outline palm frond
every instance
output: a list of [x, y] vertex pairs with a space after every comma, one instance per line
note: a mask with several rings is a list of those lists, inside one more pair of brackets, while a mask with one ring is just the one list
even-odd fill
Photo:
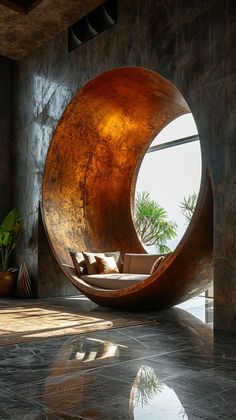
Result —
[[176, 223], [168, 220], [168, 215], [165, 209], [162, 207], [155, 201], [151, 199], [149, 192], [145, 191], [140, 192], [142, 193], [138, 193], [135, 201], [134, 222], [135, 227], [139, 237], [141, 241], [144, 245], [148, 246], [155, 245], [157, 252], [169, 252], [170, 250], [166, 243], [168, 239], [174, 239], [177, 235], [177, 227]]

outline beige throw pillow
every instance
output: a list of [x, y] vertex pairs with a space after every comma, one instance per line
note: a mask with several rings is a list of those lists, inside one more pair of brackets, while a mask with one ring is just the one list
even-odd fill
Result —
[[71, 257], [75, 270], [78, 275], [79, 276], [88, 274], [86, 265], [83, 254], [81, 252], [69, 251]]
[[156, 261], [154, 263], [151, 269], [150, 274], [152, 274], [158, 270], [162, 264], [165, 258], [164, 256], [159, 256], [161, 257], [158, 257]]
[[115, 260], [113, 256], [108, 257], [104, 256], [104, 257], [95, 256], [96, 262], [97, 262], [98, 270], [100, 274], [104, 274], [119, 273], [119, 269], [118, 268]]
[[119, 251], [114, 252], [95, 253], [89, 252], [83, 252], [83, 256], [86, 263], [87, 268], [89, 276], [91, 274], [95, 274], [99, 273], [97, 263], [95, 257], [95, 256], [100, 257], [110, 256], [114, 257], [115, 260], [117, 264], [117, 266], [120, 272], [122, 268], [122, 264], [121, 257], [121, 256]]

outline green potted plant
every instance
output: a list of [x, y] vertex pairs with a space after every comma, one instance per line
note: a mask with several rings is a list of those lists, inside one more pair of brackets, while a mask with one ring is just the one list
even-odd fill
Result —
[[19, 213], [16, 209], [12, 209], [6, 216], [0, 226], [0, 297], [4, 297], [12, 295], [14, 289], [14, 285], [13, 274], [10, 272], [8, 270], [9, 259], [12, 252], [16, 245], [18, 239], [20, 235], [22, 228], [22, 220]]

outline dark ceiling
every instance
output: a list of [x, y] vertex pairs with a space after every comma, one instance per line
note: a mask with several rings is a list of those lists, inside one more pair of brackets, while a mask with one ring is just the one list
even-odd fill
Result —
[[104, 3], [104, 0], [21, 0], [0, 0], [0, 55], [17, 60], [21, 59], [45, 44], [49, 40], [53, 38], [73, 23], [93, 10], [99, 5]]
[[34, 7], [42, 1], [43, 0], [0, 0], [0, 4], [4, 5], [20, 13], [27, 13]]

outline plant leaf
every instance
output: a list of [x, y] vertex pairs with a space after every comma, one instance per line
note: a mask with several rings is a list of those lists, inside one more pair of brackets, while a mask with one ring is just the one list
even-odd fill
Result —
[[18, 221], [20, 217], [19, 213], [17, 209], [13, 209], [7, 214], [2, 223], [2, 226], [1, 226], [4, 231], [12, 231], [14, 225], [16, 221]]
[[168, 216], [166, 210], [158, 204], [158, 203], [151, 199], [150, 194], [146, 191], [141, 192], [143, 193], [138, 193], [136, 199], [135, 203], [134, 220], [134, 224], [139, 237], [141, 241], [144, 245], [149, 246], [154, 245], [158, 251], [162, 253], [171, 251], [166, 244], [166, 240], [174, 238], [177, 236], [177, 227], [176, 223], [168, 220]]

